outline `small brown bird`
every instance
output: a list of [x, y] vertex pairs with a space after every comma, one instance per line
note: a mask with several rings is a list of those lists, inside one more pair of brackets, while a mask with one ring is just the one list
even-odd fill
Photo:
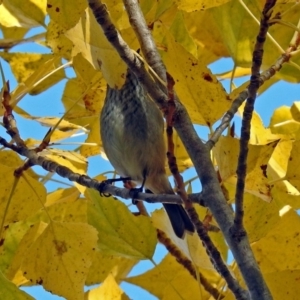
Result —
[[[100, 118], [101, 136], [105, 152], [109, 160], [121, 177], [130, 177], [135, 183], [142, 184], [144, 181], [144, 186], [155, 194], [174, 194], [165, 171], [166, 150], [163, 136], [164, 124], [162, 115], [155, 103], [151, 100], [133, 72], [128, 71], [125, 83], [121, 89], [113, 89], [108, 87], [105, 101]], [[182, 205], [167, 204], [163, 204], [168, 215], [175, 233], [178, 237], [183, 238], [185, 230], [192, 232], [194, 231], [194, 227]]]

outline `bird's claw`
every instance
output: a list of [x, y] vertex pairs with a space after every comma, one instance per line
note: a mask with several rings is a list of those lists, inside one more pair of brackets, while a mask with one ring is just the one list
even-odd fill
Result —
[[123, 182], [131, 179], [129, 178], [131, 177], [119, 177], [121, 178], [117, 178], [109, 179], [105, 180], [100, 183], [99, 187], [98, 191], [99, 189], [100, 196], [106, 197], [110, 197], [112, 195], [108, 193], [106, 194], [102, 192], [105, 186], [108, 184], [112, 185], [115, 182], [119, 181], [123, 181]]
[[130, 189], [130, 193], [132, 196], [132, 203], [133, 205], [137, 205], [138, 202], [139, 201], [135, 199], [138, 198], [138, 194], [141, 192], [143, 192], [143, 187], [138, 187], [140, 188], [132, 188]]

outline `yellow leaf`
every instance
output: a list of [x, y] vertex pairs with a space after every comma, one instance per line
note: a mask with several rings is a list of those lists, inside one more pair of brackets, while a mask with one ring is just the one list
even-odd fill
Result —
[[41, 210], [39, 214], [36, 215], [37, 219], [43, 221], [48, 222], [50, 216], [51, 220], [55, 221], [66, 222], [80, 222], [87, 223], [87, 201], [81, 198], [79, 198], [75, 200], [72, 199], [64, 200], [61, 202], [57, 201], [57, 203], [51, 205], [46, 207], [45, 210]]
[[28, 31], [28, 29], [27, 28], [17, 27], [8, 27], [0, 26], [4, 39], [9, 40], [21, 40], [25, 35]]
[[32, 244], [32, 243], [36, 241], [37, 239], [45, 229], [47, 226], [47, 224], [42, 222], [33, 225], [27, 230], [25, 234], [23, 233], [21, 241], [20, 240], [16, 241], [18, 242], [18, 246], [17, 251], [15, 251], [13, 259], [10, 265], [7, 273], [9, 278], [17, 285], [20, 285], [26, 283], [26, 278], [28, 282], [29, 281], [25, 276], [26, 274], [20, 270], [22, 264], [24, 259], [24, 256]]
[[80, 194], [76, 188], [72, 187], [70, 188], [68, 188], [64, 189], [60, 188], [55, 191], [52, 192], [47, 195], [47, 200], [45, 204], [45, 207], [55, 204], [63, 202], [72, 202], [78, 199], [78, 198]]
[[34, 300], [34, 298], [27, 294], [23, 291], [17, 288], [17, 286], [5, 278], [5, 277], [1, 272], [0, 274], [0, 299], [11, 300]]
[[210, 11], [195, 11], [193, 12], [183, 12], [186, 26], [191, 36], [197, 44], [199, 53], [197, 57], [200, 58], [204, 65], [211, 63], [222, 57], [229, 57], [228, 49], [222, 40], [222, 37], [214, 18]]
[[176, 41], [177, 42], [181, 45], [190, 53], [196, 58], [198, 57], [197, 52], [197, 46], [195, 42], [190, 35], [188, 31], [184, 22], [184, 17], [182, 12], [178, 11], [175, 16], [172, 24], [170, 28], [170, 31], [173, 35]]
[[[27, 220], [25, 221], [21, 221], [9, 224], [4, 227], [2, 231], [2, 242], [0, 248], [0, 269], [3, 274], [8, 275], [8, 279], [12, 279], [15, 275], [14, 272], [10, 271], [12, 262], [20, 242], [30, 227], [33, 223]], [[28, 280], [23, 277], [18, 280], [13, 282], [18, 286]]]
[[106, 0], [102, 2], [105, 3], [111, 19], [112, 20], [114, 25], [121, 31], [130, 27], [131, 27], [130, 24], [129, 19], [122, 0]]
[[52, 20], [50, 20], [50, 22], [47, 27], [46, 41], [47, 45], [51, 48], [53, 53], [57, 54], [62, 57], [63, 57], [68, 60], [71, 60], [71, 55], [73, 44], [64, 34], [65, 30], [61, 27], [61, 25]]
[[244, 195], [244, 225], [248, 235], [250, 242], [254, 242], [259, 240], [268, 234], [268, 233], [279, 221], [279, 207], [278, 203], [274, 199], [270, 203], [263, 201], [256, 196], [246, 193]]
[[[80, 146], [80, 153], [86, 157], [99, 154], [100, 152], [100, 130], [99, 126], [100, 124], [99, 120], [100, 112], [104, 102], [106, 87], [106, 83], [101, 73], [93, 68], [89, 62], [80, 54], [79, 54], [73, 58], [73, 64], [77, 77], [68, 81], [63, 95], [63, 103], [66, 109], [69, 109], [72, 105], [72, 109], [66, 118], [75, 123], [84, 126], [90, 130], [86, 140], [87, 144]], [[74, 102], [78, 100], [78, 97], [82, 97], [83, 101], [79, 101], [74, 107]]]
[[[207, 11], [213, 16], [221, 34], [223, 43], [227, 46], [228, 50], [236, 65], [242, 67], [251, 67], [254, 42], [258, 31], [263, 2], [259, 0], [244, 0], [243, 2], [247, 8], [243, 7], [240, 1], [231, 1], [221, 6], [215, 7]], [[283, 19], [286, 22], [297, 25], [300, 8], [295, 6], [291, 9], [294, 3], [282, 2], [277, 4], [274, 8], [272, 16], [276, 16], [277, 13], [281, 14], [285, 11]], [[271, 39], [267, 38], [264, 47], [264, 52], [269, 54], [263, 56], [262, 71], [268, 68], [280, 57], [281, 52]], [[288, 48], [293, 35], [293, 30], [287, 31], [282, 27], [280, 31], [273, 26], [269, 29], [269, 33], [278, 44], [284, 49]], [[285, 64], [278, 74], [278, 78], [284, 79], [293, 82], [298, 82], [299, 78], [299, 68]], [[298, 55], [292, 60], [299, 65], [300, 56]], [[248, 9], [254, 16], [254, 17], [247, 11]]]
[[[270, 188], [268, 182], [267, 168], [268, 162], [278, 142], [276, 141], [263, 145], [249, 145], [249, 152], [247, 160], [247, 174], [245, 182], [245, 191], [258, 197], [266, 201], [270, 201]], [[236, 173], [239, 150], [239, 140], [231, 137], [221, 137], [213, 151], [215, 156], [220, 174], [223, 181], [235, 186], [236, 182]]]
[[[1, 164], [5, 165], [5, 166], [17, 169], [18, 168], [24, 164], [24, 160], [21, 159], [16, 152], [8, 150], [9, 151], [0, 151], [0, 160]], [[38, 180], [40, 178], [32, 169], [28, 169], [27, 171], [26, 169], [26, 174], [27, 174], [34, 179]]]
[[227, 72], [221, 73], [223, 74], [218, 74], [218, 78], [221, 79], [226, 79], [237, 78], [245, 76], [250, 76], [251, 74], [251, 68], [250, 68], [237, 67], [232, 70]]
[[[260, 116], [254, 111], [252, 117], [251, 122], [251, 126], [250, 139], [249, 143], [255, 145], [264, 145], [269, 142], [280, 139], [280, 137], [276, 135], [271, 133], [270, 129], [265, 127]], [[242, 117], [243, 115], [244, 108], [245, 106], [245, 102], [239, 107], [238, 112], [239, 112]]]
[[26, 277], [34, 284], [41, 284], [44, 288], [64, 297], [67, 299], [82, 300], [83, 296], [83, 289], [86, 277], [92, 261], [96, 245], [97, 237], [96, 230], [87, 224], [81, 223], [68, 223], [52, 222], [49, 225], [40, 223], [31, 227], [23, 239], [20, 245], [17, 256], [22, 255], [21, 269]]
[[277, 204], [282, 206], [286, 205], [290, 205], [293, 209], [299, 209], [300, 207], [300, 192], [291, 184], [287, 181], [285, 180], [283, 181], [275, 182], [274, 185], [271, 190], [272, 196], [272, 197]]
[[[17, 102], [29, 92], [32, 91], [35, 93], [41, 92], [42, 91], [56, 83], [60, 80], [66, 76], [63, 70], [58, 70], [58, 65], [62, 64], [61, 63], [61, 58], [56, 56], [50, 55], [52, 56], [48, 56], [49, 60], [48, 60], [42, 64], [35, 65], [36, 68], [23, 83], [19, 84], [13, 92], [11, 101], [12, 105], [16, 105]], [[55, 72], [53, 74], [47, 77], [51, 72]], [[37, 82], [41, 82], [38, 84], [37, 86]], [[43, 80], [46, 76], [47, 78]]]
[[[205, 125], [211, 125], [219, 119], [229, 107], [231, 102], [222, 86], [206, 66], [199, 60], [197, 60], [180, 45], [179, 45], [169, 33], [165, 33], [167, 42], [167, 52], [162, 52], [162, 57], [166, 65], [168, 71], [173, 77], [175, 81], [175, 89], [181, 101], [183, 102], [189, 113], [193, 123]], [[163, 32], [166, 31], [162, 29]]]
[[[77, 134], [78, 133], [78, 129], [69, 130], [64, 132], [64, 131], [59, 130], [55, 129], [53, 133], [51, 133], [51, 140], [50, 138], [51, 143], [57, 142], [63, 140], [70, 138], [71, 138]], [[40, 142], [41, 144], [41, 141]]]
[[138, 264], [138, 260], [123, 257], [114, 255], [109, 255], [96, 251], [91, 267], [90, 267], [86, 282], [86, 285], [91, 285], [99, 283], [104, 281], [106, 277], [110, 274], [114, 277], [116, 281], [120, 281], [127, 277], [128, 273], [130, 272], [134, 265]]
[[94, 226], [98, 231], [99, 235], [98, 248], [106, 254], [111, 254], [120, 255], [124, 257], [135, 259], [148, 259], [152, 258], [156, 245], [156, 232], [149, 218], [144, 216], [134, 216], [123, 203], [111, 197], [107, 198], [103, 197], [99, 197], [99, 193], [90, 189], [86, 189], [86, 196], [89, 201], [88, 210], [88, 223]]
[[288, 168], [287, 166], [287, 171], [286, 175], [284, 179], [288, 180], [291, 184], [297, 188], [300, 193], [300, 160], [299, 156], [300, 146], [300, 141], [296, 141], [293, 143], [293, 147], [289, 158]]
[[185, 238], [181, 239], [176, 236], [169, 220], [166, 213], [163, 209], [154, 211], [152, 215], [152, 219], [155, 227], [165, 232], [175, 245], [181, 250], [183, 254], [200, 268], [206, 269], [213, 270], [213, 267], [204, 247], [196, 234], [190, 235], [192, 234], [186, 234]]
[[276, 180], [285, 176], [288, 165], [290, 154], [293, 146], [293, 142], [291, 140], [287, 140], [281, 139], [278, 143], [273, 153], [269, 162], [268, 171], [271, 180]]
[[[275, 5], [274, 10], [272, 15], [274, 16], [278, 13], [284, 13], [282, 20], [288, 23], [293, 24], [297, 24], [299, 20], [300, 7], [296, 6], [294, 1], [281, 1]], [[276, 41], [280, 44], [283, 49], [287, 49], [289, 46], [294, 34], [293, 30], [284, 30], [285, 25], [280, 30], [276, 30], [275, 26], [271, 26], [269, 32]], [[277, 79], [288, 81], [294, 83], [299, 83], [299, 75], [300, 73], [299, 68], [289, 64], [284, 64], [279, 73], [278, 71], [276, 75]], [[274, 43], [269, 39], [267, 38], [264, 50], [265, 53], [269, 53], [269, 55], [264, 55], [264, 69], [269, 68], [274, 62], [281, 54], [279, 50], [274, 47]], [[298, 66], [300, 62], [300, 57], [297, 53], [293, 58], [293, 62]]]
[[99, 115], [100, 111], [103, 106], [105, 96], [106, 88], [106, 83], [102, 75], [102, 73], [94, 69], [90, 63], [83, 57], [81, 53], [73, 57], [73, 67], [75, 72], [77, 76], [78, 83], [82, 89], [83, 98], [84, 104], [84, 108], [91, 113]]
[[[223, 5], [216, 7], [210, 10], [210, 12], [214, 18], [216, 24], [219, 28], [219, 32], [222, 37], [223, 42], [228, 48], [230, 55], [238, 66], [243, 67], [249, 67], [252, 60], [252, 52], [253, 48], [252, 43], [256, 37], [258, 26], [252, 18], [248, 14], [239, 2], [240, 1], [231, 1]], [[258, 13], [259, 11], [256, 6], [256, 1], [244, 1], [249, 9], [250, 11]]]
[[294, 120], [290, 109], [288, 106], [283, 106], [281, 107], [280, 107], [275, 110], [270, 122], [270, 128], [272, 133], [277, 134], [282, 134], [287, 136], [288, 137], [296, 138], [299, 139], [300, 135], [300, 123]]
[[3, 0], [3, 4], [0, 7], [0, 22], [3, 26], [10, 27], [23, 27], [30, 28], [42, 25], [44, 25], [44, 20], [46, 13], [46, 0], [30, 0], [26, 1], [26, 6], [22, 0]]
[[52, 54], [29, 53], [21, 53], [19, 52], [15, 53], [11, 53], [3, 52], [2, 54], [1, 52], [1, 57], [7, 61], [10, 65], [15, 76], [18, 82], [25, 82], [28, 77], [42, 65], [51, 58], [53, 58]]
[[69, 168], [74, 172], [79, 173], [83, 173], [86, 171], [87, 165], [87, 160], [83, 156], [76, 152], [70, 151], [66, 151], [58, 149], [47, 149], [40, 153], [42, 155], [50, 159], [51, 160], [56, 161], [58, 164], [63, 165]]
[[[72, 56], [76, 56], [78, 53], [82, 53], [83, 57], [91, 63], [96, 70], [101, 70], [109, 85], [113, 87], [121, 87], [125, 80], [126, 67], [124, 62], [121, 59], [116, 51], [107, 40], [103, 32], [89, 8], [82, 15], [80, 21], [71, 29], [66, 32], [66, 36], [73, 42], [74, 46]], [[86, 28], [90, 29], [86, 32]]]
[[294, 120], [298, 122], [300, 122], [300, 101], [297, 101], [293, 103], [293, 106], [292, 104], [290, 111], [291, 109], [291, 114]]
[[99, 299], [108, 300], [119, 300], [117, 299], [124, 300], [129, 300], [129, 298], [119, 286], [112, 275], [108, 275], [108, 276], [105, 280], [102, 285], [85, 293], [85, 295], [84, 299], [87, 300], [95, 300]]
[[73, 0], [71, 4], [72, 5], [66, 5], [66, 4], [64, 0], [48, 0], [47, 3], [47, 11], [51, 19], [58, 23], [61, 27], [65, 29], [69, 29], [73, 27], [77, 23], [81, 16], [81, 15], [86, 8], [87, 6], [87, 1], [83, 0]]
[[[94, 122], [89, 124], [91, 129], [85, 142], [88, 143], [86, 144], [81, 146], [80, 148], [80, 152], [84, 157], [88, 157], [96, 155], [98, 155], [102, 146], [102, 142], [100, 140], [100, 122], [99, 117], [95, 118], [94, 117]], [[90, 146], [89, 144], [90, 142], [91, 144]]]
[[[8, 166], [1, 164], [0, 167], [0, 188], [2, 192], [0, 195], [0, 220], [5, 220], [3, 224], [6, 224], [24, 219], [38, 211], [42, 206], [45, 201], [46, 195], [45, 187], [35, 179], [28, 175], [26, 170], [20, 178], [16, 178], [14, 175], [15, 166]], [[10, 193], [12, 193], [12, 198], [10, 199], [10, 203], [8, 203]], [[16, 187], [12, 191], [15, 180], [16, 182]], [[8, 209], [6, 212], [6, 207], [8, 204]], [[1, 152], [1, 157], [4, 157]], [[17, 166], [20, 167], [21, 165]]]
[[35, 116], [20, 114], [25, 118], [34, 120], [38, 122], [42, 125], [48, 127], [55, 127], [59, 120], [60, 122], [57, 128], [62, 131], [67, 131], [75, 129], [77, 130], [81, 130], [85, 132], [87, 132], [87, 131], [84, 127], [80, 126], [77, 125], [65, 120], [60, 120], [60, 118], [56, 117], [35, 117]]
[[[267, 274], [285, 271], [300, 270], [300, 263], [298, 253], [299, 253], [300, 237], [299, 231], [300, 225], [300, 217], [291, 207], [285, 206], [280, 211], [280, 221], [276, 223], [274, 227], [267, 233], [265, 237], [251, 245], [258, 263], [263, 274]], [[295, 283], [291, 285], [291, 287], [295, 287]]]
[[[163, 259], [161, 263], [145, 273], [137, 276], [126, 278], [125, 281], [140, 286], [148, 291], [159, 299], [171, 300], [188, 299], [208, 299], [209, 294], [206, 292], [190, 274], [187, 270], [182, 267], [176, 260], [176, 259], [169, 254]], [[182, 283], [189, 283], [185, 284]]]
[[300, 270], [286, 270], [284, 271], [276, 272], [272, 273], [264, 274], [264, 278], [268, 287], [270, 290], [272, 295], [274, 295], [274, 299], [298, 299], [300, 292], [299, 277], [300, 279]]
[[217, 0], [213, 1], [201, 0], [176, 0], [175, 2], [178, 6], [179, 9], [184, 10], [188, 12], [192, 12], [196, 10], [200, 10], [202, 11], [208, 9], [212, 7], [219, 6], [227, 2], [232, 1], [230, 0]]

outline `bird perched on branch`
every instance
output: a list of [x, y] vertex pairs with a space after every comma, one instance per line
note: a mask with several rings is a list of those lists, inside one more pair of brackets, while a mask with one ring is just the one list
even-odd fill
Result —
[[[128, 70], [125, 83], [121, 89], [115, 89], [108, 87], [104, 105], [100, 118], [101, 136], [105, 152], [109, 160], [121, 177], [129, 177], [136, 183], [141, 184], [155, 194], [174, 194], [165, 171], [165, 163], [166, 155], [165, 144], [163, 136], [164, 124], [162, 114], [156, 105], [149, 97], [133, 72]], [[192, 232], [194, 231], [194, 227], [182, 205], [168, 204], [163, 204], [168, 215], [175, 233], [178, 237], [182, 238], [186, 230]]]

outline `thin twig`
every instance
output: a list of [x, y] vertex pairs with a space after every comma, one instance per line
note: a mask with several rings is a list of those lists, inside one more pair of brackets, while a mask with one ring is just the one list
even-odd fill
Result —
[[196, 270], [192, 262], [183, 254], [181, 250], [177, 248], [175, 244], [171, 241], [164, 232], [158, 229], [157, 230], [157, 235], [159, 242], [163, 244], [171, 255], [176, 258], [176, 259], [194, 278], [194, 279], [198, 280], [198, 276], [196, 275], [199, 275], [200, 282], [206, 291], [211, 294], [214, 298], [215, 299], [223, 299], [224, 297], [217, 289], [212, 286], [209, 282], [201, 273]]
[[260, 24], [260, 28], [254, 48], [253, 54], [250, 83], [248, 89], [248, 96], [243, 115], [241, 132], [240, 145], [237, 170], [237, 183], [235, 197], [235, 212], [234, 225], [232, 229], [234, 234], [238, 237], [246, 234], [243, 225], [243, 220], [244, 212], [243, 205], [245, 181], [247, 169], [248, 145], [250, 137], [251, 125], [251, 121], [254, 108], [254, 105], [258, 89], [260, 85], [260, 69], [262, 62], [264, 49], [263, 49], [269, 27], [269, 20], [272, 13], [272, 9], [276, 2], [276, 0], [267, 0], [264, 7]]
[[25, 146], [25, 142], [22, 139], [19, 133], [19, 131], [16, 124], [16, 121], [13, 115], [13, 111], [11, 106], [10, 103], [11, 98], [9, 81], [8, 81], [4, 84], [3, 89], [3, 95], [2, 104], [5, 110], [3, 118], [3, 122], [5, 129], [6, 127], [7, 132], [15, 143], [20, 146]]
[[166, 72], [165, 67], [158, 52], [154, 41], [151, 33], [148, 28], [143, 14], [141, 10], [137, 0], [123, 0], [129, 19], [131, 25], [137, 36], [143, 54], [145, 58], [148, 63], [159, 76], [162, 80], [166, 81]]
[[[104, 182], [100, 182], [82, 174], [75, 173], [67, 167], [62, 166], [57, 163], [46, 158], [38, 155], [34, 149], [29, 149], [24, 146], [17, 146], [13, 144], [9, 143], [2, 137], [0, 137], [0, 144], [6, 148], [10, 149], [23, 156], [28, 158], [28, 164], [31, 167], [35, 165], [41, 166], [45, 170], [50, 172], [54, 172], [63, 177], [81, 184], [81, 185], [101, 191], [104, 194], [109, 194], [120, 197], [124, 199], [132, 199], [135, 194], [139, 201], [140, 200], [149, 203], [183, 204], [180, 196], [173, 194], [163, 194], [157, 195], [149, 193], [143, 193], [133, 194], [133, 192], [125, 188], [120, 188]], [[202, 206], [205, 206], [204, 200], [201, 196], [201, 194], [190, 194], [192, 201]], [[17, 168], [16, 173], [18, 174], [21, 172]], [[24, 169], [23, 165], [20, 169]]]
[[221, 123], [214, 132], [210, 139], [208, 140], [206, 144], [209, 149], [212, 149], [215, 144], [216, 144], [224, 130], [228, 127], [230, 123], [238, 109], [248, 96], [248, 90], [243, 90], [238, 96], [232, 103], [230, 109], [226, 112], [221, 121]]
[[[277, 59], [276, 63], [266, 70], [260, 74], [259, 83], [259, 87], [263, 85], [266, 81], [273, 77], [282, 67], [284, 63], [288, 63], [294, 51], [297, 51], [298, 47], [300, 43], [300, 32], [299, 34], [300, 26], [300, 20], [297, 25], [297, 29], [294, 34], [293, 38], [291, 40], [290, 45], [282, 55]], [[234, 99], [230, 108], [225, 114], [222, 119], [220, 124], [206, 144], [211, 150], [215, 145], [223, 132], [229, 125], [234, 116], [238, 109], [244, 101], [249, 96], [248, 90], [248, 86], [245, 90], [240, 93], [236, 99]]]
[[[216, 129], [209, 140], [208, 140], [206, 144], [209, 149], [212, 149], [219, 139], [224, 130], [228, 127], [230, 123], [238, 109], [249, 95], [248, 91], [248, 87], [240, 93], [236, 99], [234, 99], [230, 108], [225, 114], [222, 119], [220, 125]], [[292, 53], [295, 49], [296, 45], [294, 44], [288, 48], [285, 53], [280, 56], [277, 60], [275, 64], [260, 74], [259, 81], [259, 86], [262, 86], [265, 82], [271, 78], [281, 69], [283, 64], [289, 62]], [[299, 46], [299, 40], [298, 43]]]

